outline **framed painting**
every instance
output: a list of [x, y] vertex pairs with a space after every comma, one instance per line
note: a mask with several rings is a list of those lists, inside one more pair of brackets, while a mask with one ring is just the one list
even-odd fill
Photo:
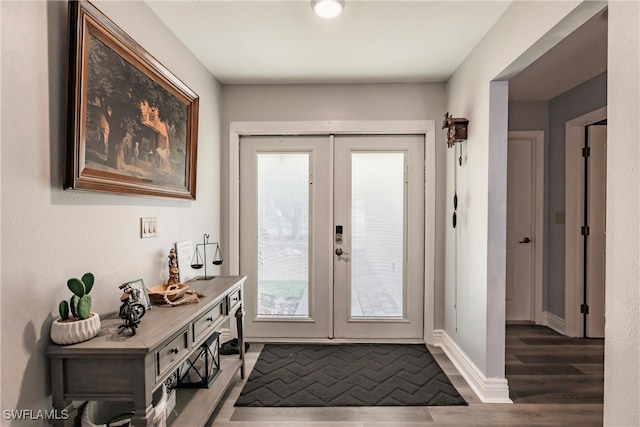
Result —
[[199, 97], [128, 35], [88, 1], [70, 1], [68, 132], [65, 189], [83, 190], [189, 199], [195, 199], [196, 191], [197, 136]]

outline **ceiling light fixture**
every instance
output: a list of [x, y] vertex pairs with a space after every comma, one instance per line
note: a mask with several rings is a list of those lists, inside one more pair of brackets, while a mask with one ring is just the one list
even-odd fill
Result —
[[311, 6], [314, 11], [314, 13], [320, 17], [329, 19], [330, 18], [335, 18], [341, 14], [345, 4], [344, 0], [311, 0]]

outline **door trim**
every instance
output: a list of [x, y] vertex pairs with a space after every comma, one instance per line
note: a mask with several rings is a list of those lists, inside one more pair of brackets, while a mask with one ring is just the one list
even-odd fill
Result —
[[425, 214], [424, 311], [424, 342], [434, 344], [435, 308], [435, 285], [436, 193], [436, 175], [435, 120], [409, 120], [407, 121], [276, 121], [272, 122], [254, 121], [230, 122], [229, 135], [228, 168], [228, 223], [226, 240], [228, 274], [239, 274], [240, 254], [240, 141], [241, 136], [293, 135], [374, 134], [400, 135], [405, 134], [423, 135], [425, 144]]
[[544, 266], [543, 268], [545, 237], [544, 229], [545, 199], [544, 172], [545, 168], [544, 157], [544, 131], [508, 131], [508, 140], [515, 139], [526, 139], [531, 138], [534, 146], [532, 173], [535, 187], [533, 193], [533, 201], [535, 205], [533, 216], [533, 235], [535, 244], [533, 254], [533, 282], [531, 300], [531, 312], [533, 316], [533, 321], [537, 324], [545, 324], [545, 317], [543, 311], [543, 278]]
[[[583, 300], [583, 252], [582, 248], [583, 242], [580, 230], [582, 223], [582, 209], [584, 202], [583, 186], [584, 172], [584, 161], [581, 154], [581, 150], [584, 145], [585, 127], [607, 118], [607, 107], [605, 106], [566, 122], [565, 129], [566, 152], [565, 169], [565, 209], [566, 213], [565, 236], [565, 335], [572, 337], [583, 337], [582, 315], [579, 310]], [[581, 191], [571, 191], [576, 189], [581, 189]]]

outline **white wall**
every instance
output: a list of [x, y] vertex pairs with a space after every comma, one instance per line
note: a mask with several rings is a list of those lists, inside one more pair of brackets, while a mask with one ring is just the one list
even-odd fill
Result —
[[[223, 156], [225, 156], [228, 145], [228, 126], [230, 121], [345, 121], [368, 120], [435, 120], [438, 125], [444, 114], [444, 84], [347, 84], [325, 85], [239, 85], [223, 86], [222, 92], [223, 108]], [[444, 165], [445, 147], [443, 131], [437, 125], [436, 146], [436, 237], [435, 308], [436, 329], [442, 327], [444, 295], [442, 285], [444, 281], [444, 193], [445, 169]], [[229, 195], [223, 193], [223, 206]], [[223, 224], [227, 224], [225, 211], [223, 214]], [[223, 176], [227, 175], [225, 166]], [[228, 187], [225, 181], [223, 189]]]
[[[504, 84], [489, 83], [497, 79], [507, 80], [532, 62], [603, 7], [603, 3], [589, 2], [525, 2], [513, 2], [492, 29], [465, 60], [448, 82], [446, 88], [446, 108], [454, 117], [465, 117], [470, 120], [468, 141], [463, 143], [464, 157], [463, 167], [457, 167], [459, 225], [455, 232], [448, 226], [446, 235], [447, 249], [446, 271], [445, 331], [486, 378], [504, 378], [504, 360], [505, 272], [507, 103]], [[449, 150], [447, 158], [447, 201], [453, 197], [453, 150]], [[457, 284], [457, 310], [453, 309]]]
[[640, 212], [640, 120], [640, 8], [640, 2], [609, 1], [608, 76], [607, 210], [606, 267], [606, 297], [604, 413], [604, 425], [609, 426], [640, 426]]
[[[216, 239], [219, 235], [219, 191], [220, 187], [219, 114], [220, 85], [142, 2], [93, 2], [200, 96], [200, 108], [197, 201], [191, 201], [62, 191], [64, 148], [67, 2], [1, 2], [2, 80], [1, 246], [2, 370], [2, 409], [47, 409], [51, 406], [48, 362], [44, 353], [52, 320], [56, 317], [58, 301], [69, 296], [65, 280], [90, 271], [96, 275], [96, 284], [93, 291], [94, 311], [101, 313], [117, 311], [120, 303], [118, 286], [123, 282], [143, 277], [147, 285], [161, 284], [167, 277], [166, 261], [169, 250], [176, 241], [186, 239], [199, 240], [206, 231]], [[139, 238], [139, 222], [142, 215], [159, 217], [159, 237], [144, 240]]]

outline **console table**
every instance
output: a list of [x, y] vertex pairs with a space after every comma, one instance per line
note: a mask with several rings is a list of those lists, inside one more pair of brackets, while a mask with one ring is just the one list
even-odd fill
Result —
[[242, 286], [247, 276], [219, 276], [208, 280], [193, 280], [187, 283], [190, 289], [206, 294], [198, 303], [188, 304], [173, 307], [153, 306], [142, 318], [135, 335], [130, 336], [130, 330], [120, 335], [117, 328], [123, 323], [116, 313], [101, 320], [101, 328], [97, 336], [90, 340], [77, 344], [64, 346], [53, 344], [46, 349], [51, 365], [52, 404], [54, 409], [61, 410], [68, 408], [72, 401], [96, 400], [115, 401], [131, 401], [135, 412], [131, 421], [135, 427], [150, 426], [154, 414], [153, 395], [170, 375], [211, 336], [220, 330], [225, 321], [235, 316], [237, 323], [240, 356], [220, 356], [221, 371], [209, 388], [187, 389], [177, 389], [176, 406], [177, 417], [171, 416], [167, 423], [174, 426], [200, 426], [205, 424], [237, 372], [244, 378], [244, 346], [243, 335]]

